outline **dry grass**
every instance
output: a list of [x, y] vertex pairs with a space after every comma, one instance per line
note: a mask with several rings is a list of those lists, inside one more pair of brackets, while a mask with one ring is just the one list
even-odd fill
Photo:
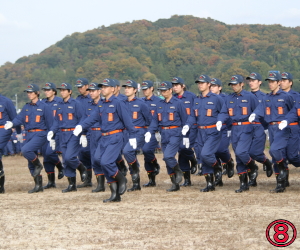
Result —
[[[0, 209], [1, 213], [0, 226], [0, 249], [273, 249], [265, 237], [265, 230], [269, 223], [276, 219], [288, 219], [300, 230], [299, 209], [300, 199], [299, 195], [300, 185], [298, 170], [291, 166], [290, 177], [291, 186], [284, 194], [270, 194], [269, 190], [275, 187], [275, 177], [267, 178], [260, 168], [257, 187], [246, 193], [238, 194], [233, 192], [240, 184], [236, 175], [232, 179], [224, 178], [224, 187], [218, 188], [215, 192], [205, 193], [200, 193], [198, 189], [206, 187], [204, 177], [192, 176], [193, 187], [181, 188], [180, 192], [168, 193], [164, 190], [170, 187], [170, 182], [161, 159], [162, 155], [158, 155], [162, 168], [161, 174], [157, 178], [157, 187], [151, 188], [143, 188], [142, 191], [124, 194], [120, 203], [105, 204], [101, 201], [111, 195], [107, 186], [107, 192], [97, 194], [91, 193], [91, 188], [85, 188], [69, 194], [62, 194], [61, 190], [67, 186], [67, 178], [57, 181], [57, 189], [46, 190], [42, 193], [28, 194], [27, 191], [33, 187], [33, 181], [28, 172], [25, 159], [19, 156], [3, 158], [6, 175], [6, 193], [0, 196]], [[300, 249], [300, 241], [296, 240], [288, 249]], [[147, 183], [146, 172], [141, 170], [141, 183]], [[44, 183], [47, 176], [43, 171]], [[142, 156], [138, 156], [142, 163]], [[93, 181], [95, 186], [95, 177]]]

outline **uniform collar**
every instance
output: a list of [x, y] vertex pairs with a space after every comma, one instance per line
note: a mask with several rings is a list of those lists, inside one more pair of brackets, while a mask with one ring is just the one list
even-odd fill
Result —
[[106, 99], [102, 102], [111, 102], [114, 98], [118, 98], [114, 95], [112, 95], [107, 101]]
[[166, 103], [173, 103], [173, 100], [174, 96], [172, 96], [170, 100], [168, 101], [170, 102], [166, 102], [165, 98], [163, 101]]
[[198, 96], [201, 98], [203, 98], [210, 97], [212, 93], [210, 92], [208, 92], [206, 96], [203, 97], [202, 93]]
[[[276, 93], [275, 95], [278, 95], [282, 93], [287, 93], [285, 92], [281, 89], [279, 89]], [[270, 92], [270, 95], [274, 95], [273, 92]]]
[[233, 93], [233, 96], [244, 96], [245, 94], [245, 90], [242, 90], [239, 94]]
[[39, 100], [35, 103], [30, 102], [29, 104], [33, 106], [39, 106], [40, 102], [40, 100]]
[[70, 102], [74, 99], [71, 97], [68, 99], [69, 100], [65, 102], [63, 99], [63, 103], [72, 103]]

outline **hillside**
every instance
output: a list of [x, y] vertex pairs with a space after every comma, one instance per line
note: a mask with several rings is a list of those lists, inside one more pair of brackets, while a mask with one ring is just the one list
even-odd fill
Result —
[[[185, 79], [191, 91], [196, 91], [194, 80], [198, 75], [203, 73], [219, 78], [226, 83], [232, 74], [248, 75], [252, 71], [260, 72], [265, 77], [268, 71], [272, 69], [291, 72], [296, 79], [300, 78], [299, 66], [300, 62], [300, 27], [290, 28], [279, 25], [230, 25], [208, 18], [199, 18], [191, 16], [179, 16], [175, 15], [168, 19], [161, 19], [155, 22], [144, 20], [115, 24], [108, 27], [101, 26], [83, 33], [75, 33], [65, 38], [38, 54], [20, 58], [13, 64], [8, 62], [0, 68], [0, 93], [12, 98], [17, 92], [22, 101], [26, 100], [26, 95], [20, 93], [28, 83], [35, 83], [41, 85], [47, 81], [51, 81], [58, 84], [64, 81], [74, 83], [77, 77], [85, 77], [92, 81], [100, 82], [103, 78], [110, 77], [122, 80], [131, 78], [137, 81], [148, 79], [155, 81], [169, 80], [174, 76], [180, 76]], [[294, 86], [295, 90], [300, 90], [299, 80], [296, 80]], [[34, 42], [39, 42], [37, 37]]]

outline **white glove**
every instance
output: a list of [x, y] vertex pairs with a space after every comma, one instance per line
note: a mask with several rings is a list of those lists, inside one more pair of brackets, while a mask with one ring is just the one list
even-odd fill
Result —
[[81, 125], [77, 125], [74, 130], [73, 133], [76, 137], [77, 136], [82, 132], [82, 126]]
[[151, 133], [150, 132], [146, 132], [144, 136], [145, 136], [145, 142], [148, 143], [150, 141], [151, 137]]
[[231, 130], [228, 130], [227, 133], [227, 137], [230, 137], [231, 135]]
[[129, 138], [129, 143], [132, 147], [134, 149], [138, 148], [137, 147], [137, 143], [136, 138], [131, 138], [130, 140]]
[[85, 147], [83, 148], [87, 147], [88, 143], [86, 135], [81, 135], [80, 140], [80, 142], [79, 143], [83, 146], [81, 147]]
[[159, 132], [157, 132], [155, 133], [155, 137], [157, 141], [157, 142], [161, 142], [161, 136]]
[[17, 140], [13, 140], [13, 144], [14, 142], [15, 144], [19, 141]]
[[54, 151], [56, 147], [56, 143], [54, 139], [51, 139], [50, 142], [50, 146], [53, 151]]
[[288, 123], [287, 120], [283, 120], [283, 122], [282, 120], [278, 126], [279, 129], [282, 130], [286, 127], [287, 127]]
[[269, 140], [269, 132], [267, 128], [265, 131], [264, 129], [265, 135], [266, 133], [267, 140]]
[[222, 122], [220, 121], [219, 120], [216, 124], [216, 127], [218, 131], [221, 131], [222, 126]]
[[256, 116], [255, 113], [253, 113], [249, 116], [248, 121], [252, 123], [255, 119]]
[[10, 121], [6, 121], [6, 124], [4, 125], [4, 129], [7, 130], [12, 128], [13, 127], [13, 123]]
[[53, 137], [54, 136], [54, 132], [53, 131], [49, 131], [47, 135], [47, 139], [50, 143], [50, 141]]
[[22, 132], [21, 134], [17, 134], [16, 137], [17, 137], [17, 141], [22, 142], [23, 142], [23, 137]]
[[184, 125], [181, 132], [182, 132], [182, 135], [186, 135], [186, 134], [189, 130], [189, 126], [188, 125]]
[[189, 148], [190, 144], [189, 138], [183, 138], [183, 146], [184, 144], [186, 148]]

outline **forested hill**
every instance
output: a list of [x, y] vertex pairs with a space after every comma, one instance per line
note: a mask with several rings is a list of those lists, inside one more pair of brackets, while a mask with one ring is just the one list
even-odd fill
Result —
[[[161, 19], [155, 22], [144, 20], [115, 24], [108, 27], [101, 26], [83, 33], [75, 33], [65, 38], [38, 54], [20, 58], [13, 64], [8, 62], [0, 68], [0, 93], [12, 98], [16, 92], [20, 94], [28, 82], [41, 85], [48, 81], [58, 84], [65, 81], [74, 84], [77, 77], [85, 77], [92, 81], [101, 82], [104, 78], [109, 77], [122, 80], [130, 78], [140, 82], [143, 78], [155, 81], [169, 80], [174, 76], [179, 76], [185, 79], [187, 84], [192, 91], [196, 91], [194, 80], [200, 74], [205, 74], [219, 78], [226, 83], [232, 74], [239, 74], [246, 76], [253, 71], [259, 72], [265, 77], [270, 69], [292, 72], [295, 79], [294, 88], [299, 91], [300, 65], [300, 27], [290, 28], [279, 25], [263, 25], [259, 24], [251, 25], [230, 25], [208, 18], [199, 18], [191, 16], [179, 16], [175, 15], [168, 19]], [[22, 94], [21, 98], [25, 101], [26, 96]], [[38, 43], [38, 36], [33, 40]]]

